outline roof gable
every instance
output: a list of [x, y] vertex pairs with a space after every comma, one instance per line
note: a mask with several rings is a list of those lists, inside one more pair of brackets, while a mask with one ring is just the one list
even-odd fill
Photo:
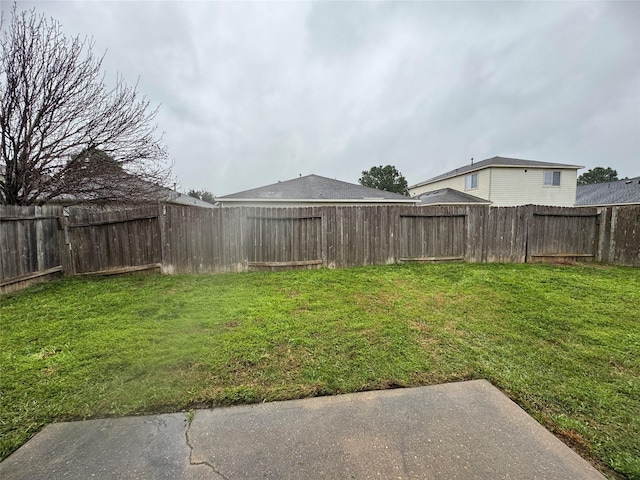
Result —
[[416, 202], [409, 197], [403, 195], [332, 179], [312, 174], [294, 179], [281, 182], [224, 196], [218, 197], [221, 201], [230, 200], [277, 200], [286, 201], [303, 200], [307, 201], [312, 200], [370, 200]]
[[551, 168], [576, 169], [585, 168], [582, 166], [556, 163], [544, 162], [495, 156], [491, 158], [470, 164], [450, 171], [417, 184], [409, 187], [410, 189], [469, 173], [491, 167], [516, 168], [520, 168], [524, 167], [531, 168]]

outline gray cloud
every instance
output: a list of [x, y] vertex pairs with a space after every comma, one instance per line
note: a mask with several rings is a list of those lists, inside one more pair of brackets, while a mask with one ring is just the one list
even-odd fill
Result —
[[60, 21], [66, 34], [93, 35], [98, 53], [108, 49], [104, 64], [108, 80], [120, 71], [131, 84], [139, 78], [139, 91], [161, 107], [157, 120], [175, 164], [175, 172], [183, 188], [204, 188], [221, 195], [311, 173], [357, 182], [362, 170], [387, 162], [396, 165], [412, 184], [469, 162], [498, 155], [616, 168], [622, 176], [640, 175], [640, 4], [636, 2], [370, 2], [254, 3], [206, 2], [19, 2], [19, 8], [35, 7]]

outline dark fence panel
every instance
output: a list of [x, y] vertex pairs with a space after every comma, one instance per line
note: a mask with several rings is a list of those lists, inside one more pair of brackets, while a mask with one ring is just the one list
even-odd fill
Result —
[[78, 208], [69, 209], [68, 237], [71, 246], [70, 251], [73, 274], [90, 274], [152, 269], [159, 269], [162, 262], [158, 210], [155, 206], [141, 209], [118, 211], [101, 211]]
[[591, 260], [597, 258], [597, 244], [599, 220], [600, 216], [596, 208], [569, 208], [537, 207], [533, 206], [531, 219], [529, 221], [528, 244], [528, 252], [527, 261], [543, 261], [547, 259], [584, 259]]
[[440, 208], [436, 209], [419, 209], [409, 212], [400, 213], [400, 229], [399, 242], [400, 246], [398, 256], [398, 261], [445, 261], [464, 260], [466, 255], [467, 219], [468, 213], [466, 209]]
[[382, 264], [387, 264], [395, 262], [396, 242], [399, 229], [399, 214], [403, 207], [385, 206], [337, 206], [333, 207], [316, 207], [325, 212], [327, 237], [327, 266], [338, 268]]
[[246, 250], [248, 266], [251, 270], [293, 268], [317, 268], [324, 263], [323, 254], [323, 215], [310, 208], [269, 208], [259, 210], [253, 209], [249, 211], [246, 217], [247, 233], [247, 246]]
[[636, 266], [640, 267], [640, 205], [635, 206], [613, 207], [608, 214], [609, 222], [605, 222], [605, 234], [601, 236], [601, 249], [607, 252], [603, 256], [602, 261], [609, 263], [621, 265]]
[[23, 207], [8, 206], [0, 205], [0, 293], [6, 293], [24, 288], [38, 281], [44, 281], [59, 275], [63, 270], [61, 262], [59, 245], [63, 237], [61, 233], [62, 217], [62, 208], [57, 206]]
[[516, 263], [521, 263], [525, 262], [527, 249], [528, 233], [527, 229], [530, 207], [525, 206], [521, 207], [499, 207], [495, 208], [483, 207], [473, 207], [474, 215], [481, 215], [483, 219], [482, 235], [476, 237], [481, 239], [481, 255], [478, 261], [485, 262]]
[[238, 272], [246, 270], [247, 264], [245, 252], [245, 209], [241, 207], [218, 209], [207, 209], [178, 206], [162, 206], [161, 228], [163, 267], [163, 273], [209, 273]]

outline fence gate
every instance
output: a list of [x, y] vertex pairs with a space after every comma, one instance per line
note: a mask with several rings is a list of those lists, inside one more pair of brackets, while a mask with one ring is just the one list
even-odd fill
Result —
[[68, 241], [71, 247], [71, 260], [74, 274], [120, 273], [132, 271], [152, 270], [160, 271], [162, 258], [158, 212], [157, 208], [146, 209], [103, 212], [82, 209], [72, 210], [70, 217]]
[[399, 261], [463, 261], [465, 257], [466, 233], [466, 214], [436, 214], [406, 214], [400, 215], [400, 248]]
[[318, 215], [309, 216], [248, 216], [249, 223], [247, 251], [248, 266], [250, 270], [269, 270], [299, 268], [317, 268], [323, 264], [322, 255], [322, 216]]
[[599, 216], [596, 209], [585, 209], [582, 211], [565, 211], [558, 209], [534, 210], [529, 224], [527, 236], [527, 262], [534, 262], [556, 260], [592, 260], [596, 258], [599, 221]]

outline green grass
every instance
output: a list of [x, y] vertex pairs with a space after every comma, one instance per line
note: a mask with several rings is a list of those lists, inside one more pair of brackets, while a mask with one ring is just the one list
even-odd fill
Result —
[[47, 423], [58, 420], [185, 410], [200, 407], [287, 399], [402, 386], [414, 386], [485, 377], [608, 475], [640, 480], [640, 270], [629, 268], [592, 266], [450, 265], [403, 265], [351, 269], [201, 276], [132, 276], [98, 279], [72, 278], [33, 287], [23, 292], [0, 298], [0, 458], [5, 458]]

